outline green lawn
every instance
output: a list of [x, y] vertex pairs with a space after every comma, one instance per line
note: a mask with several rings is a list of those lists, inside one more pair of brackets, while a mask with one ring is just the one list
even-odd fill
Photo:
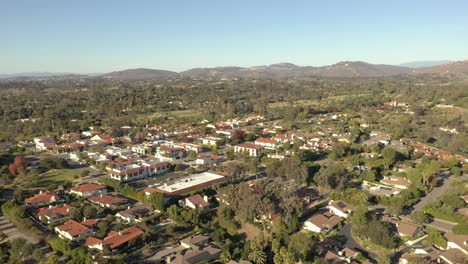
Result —
[[67, 181], [73, 181], [75, 174], [79, 176], [81, 172], [80, 170], [72, 169], [60, 169], [52, 171], [51, 171], [38, 176], [38, 182], [37, 187], [46, 187], [50, 185], [55, 184], [61, 185]]

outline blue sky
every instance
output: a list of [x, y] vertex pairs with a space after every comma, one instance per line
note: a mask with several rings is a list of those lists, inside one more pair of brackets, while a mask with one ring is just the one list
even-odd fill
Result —
[[125, 1], [113, 0], [75, 1], [53, 0], [2, 0], [0, 6], [0, 73], [40, 71], [91, 73], [142, 67], [180, 71], [195, 67], [264, 65], [281, 62], [318, 66], [349, 60], [360, 60], [372, 63], [398, 64], [402, 62], [422, 60], [468, 60], [468, 1], [397, 0], [387, 1], [332, 0], [326, 1], [275, 1], [171, 0]]

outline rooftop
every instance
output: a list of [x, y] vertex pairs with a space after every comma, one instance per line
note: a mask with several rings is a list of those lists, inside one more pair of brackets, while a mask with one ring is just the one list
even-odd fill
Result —
[[227, 179], [221, 175], [208, 172], [202, 172], [204, 173], [190, 175], [177, 180], [171, 183], [153, 186], [153, 188], [167, 194], [181, 194], [193, 190], [193, 188], [200, 187], [201, 189], [205, 185], [207, 186], [215, 183], [224, 181]]

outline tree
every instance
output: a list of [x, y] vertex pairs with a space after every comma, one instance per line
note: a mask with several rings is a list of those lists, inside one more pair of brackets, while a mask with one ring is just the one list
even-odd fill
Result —
[[153, 206], [155, 209], [161, 212], [164, 212], [165, 210], [164, 194], [157, 192], [152, 192], [149, 197], [149, 201]]
[[413, 212], [411, 216], [411, 221], [412, 219], [415, 223], [420, 224], [428, 223], [429, 220], [429, 216], [423, 212], [421, 211], [415, 211], [417, 212]]
[[432, 232], [430, 233], [429, 233], [427, 238], [425, 242], [428, 245], [438, 246], [437, 247], [445, 249], [447, 246], [447, 242], [445, 238], [438, 232]]
[[189, 167], [185, 169], [185, 172], [188, 174], [194, 174], [196, 171], [197, 170], [193, 167]]
[[190, 151], [188, 155], [188, 157], [192, 160], [196, 159], [197, 157], [197, 153], [193, 151]]
[[381, 154], [385, 161], [387, 165], [387, 169], [389, 165], [393, 165], [397, 160], [399, 155], [398, 156], [398, 152], [394, 149], [390, 147], [387, 147], [382, 150]]
[[322, 166], [319, 171], [314, 178], [314, 181], [321, 187], [331, 188], [333, 189], [344, 190], [349, 182], [349, 176], [344, 167], [339, 163], [334, 162], [326, 165], [327, 166]]
[[265, 264], [266, 262], [266, 255], [262, 248], [255, 241], [251, 243], [250, 246], [249, 260], [253, 261], [256, 264]]
[[353, 233], [358, 235], [361, 234], [365, 233], [365, 228], [366, 230], [369, 221], [368, 214], [368, 210], [366, 205], [361, 205], [356, 208], [352, 217], [352, 229]]
[[83, 216], [89, 219], [95, 217], [97, 213], [97, 209], [95, 207], [91, 206], [85, 206], [83, 210]]
[[177, 163], [174, 167], [174, 171], [177, 172], [181, 171], [182, 169], [182, 165], [178, 163], [178, 165]]
[[468, 235], [468, 223], [459, 223], [453, 227], [452, 232], [459, 235]]
[[59, 258], [58, 256], [54, 254], [54, 255], [49, 256], [47, 259], [47, 264], [59, 264]]
[[287, 244], [288, 246], [288, 250], [294, 255], [295, 259], [300, 261], [303, 262], [311, 259], [312, 251], [314, 245], [314, 241], [312, 235], [309, 233], [299, 232], [290, 236], [289, 240]]
[[74, 219], [78, 220], [82, 218], [82, 212], [80, 208], [73, 208], [70, 213], [71, 218]]

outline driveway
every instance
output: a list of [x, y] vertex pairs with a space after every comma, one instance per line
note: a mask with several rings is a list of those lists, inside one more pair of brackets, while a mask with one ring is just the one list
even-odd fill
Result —
[[362, 253], [362, 255], [366, 257], [367, 258], [375, 260], [378, 256], [376, 254], [369, 252], [364, 248], [359, 245], [354, 239], [351, 234], [351, 227], [352, 227], [351, 223], [347, 223], [339, 230], [339, 234], [345, 237], [345, 242], [344, 247], [347, 247], [351, 249], [356, 250]]

